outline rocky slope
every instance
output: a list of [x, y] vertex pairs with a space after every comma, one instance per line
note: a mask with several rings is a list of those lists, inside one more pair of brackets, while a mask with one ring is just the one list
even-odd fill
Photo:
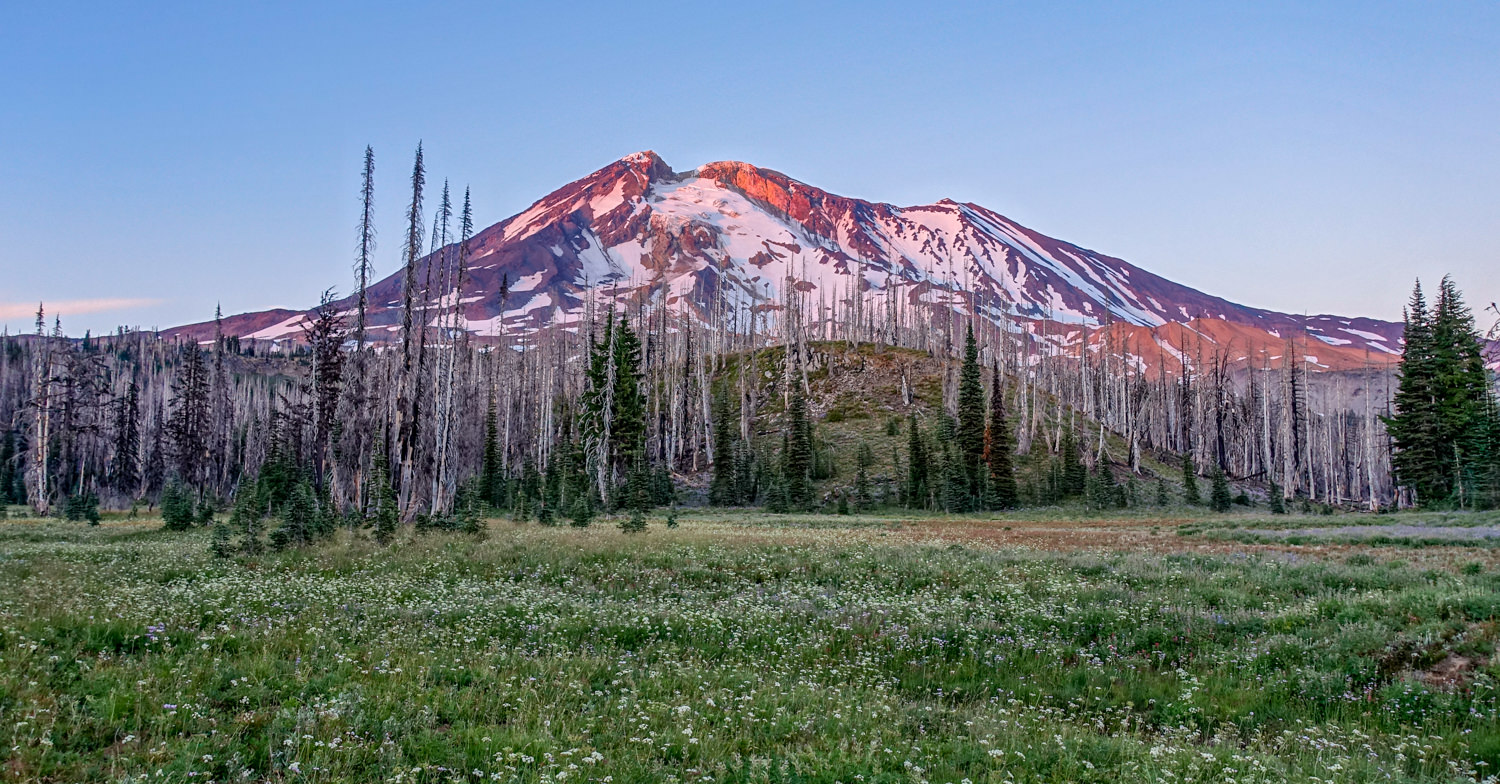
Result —
[[[600, 304], [646, 295], [711, 319], [739, 309], [780, 303], [785, 286], [796, 285], [814, 302], [848, 302], [852, 290], [869, 302], [942, 303], [992, 319], [1008, 318], [1040, 339], [1075, 350], [1082, 341], [1126, 347], [1144, 366], [1173, 366], [1205, 345], [1249, 362], [1291, 354], [1321, 368], [1344, 369], [1393, 363], [1399, 353], [1401, 326], [1390, 322], [1325, 315], [1297, 316], [1248, 307], [1180, 285], [1124, 261], [1034, 232], [980, 205], [947, 201], [906, 208], [842, 197], [745, 162], [720, 162], [677, 173], [652, 151], [632, 154], [554, 192], [517, 215], [481, 231], [472, 239], [469, 275], [460, 299], [464, 326], [475, 335], [497, 337], [578, 323], [589, 298]], [[283, 311], [229, 317], [225, 329], [243, 337], [266, 340], [297, 339], [305, 314]], [[370, 287], [372, 336], [399, 335], [404, 274], [399, 272]], [[213, 325], [205, 323], [175, 330], [201, 339], [211, 336]], [[434, 291], [428, 304], [452, 303], [452, 291]], [[434, 253], [416, 272], [424, 282]]]

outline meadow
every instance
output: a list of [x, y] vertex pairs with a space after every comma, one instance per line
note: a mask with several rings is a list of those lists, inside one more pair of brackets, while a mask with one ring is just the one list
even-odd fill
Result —
[[[0, 729], [8, 748], [0, 779], [17, 781], [700, 782], [1491, 782], [1500, 766], [1499, 551], [1488, 547], [1233, 539], [1222, 532], [1271, 530], [1270, 519], [1148, 516], [1082, 517], [1062, 512], [989, 518], [684, 513], [676, 530], [655, 519], [645, 534], [623, 535], [606, 519], [585, 530], [489, 520], [487, 538], [407, 532], [386, 549], [356, 531], [304, 550], [225, 560], [208, 555], [208, 532], [166, 533], [155, 520], [107, 520], [102, 526], [25, 519], [0, 523]], [[1326, 529], [1329, 518], [1290, 516], [1278, 524]]]

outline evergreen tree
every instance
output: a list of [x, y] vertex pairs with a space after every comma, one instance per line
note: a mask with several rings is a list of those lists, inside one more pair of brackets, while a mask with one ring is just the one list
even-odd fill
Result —
[[571, 526], [581, 528], [586, 528], [591, 524], [594, 516], [594, 508], [591, 493], [580, 493], [574, 497], [570, 509]]
[[400, 520], [400, 515], [396, 493], [391, 483], [385, 447], [384, 433], [377, 439], [373, 457], [370, 481], [374, 515], [374, 536], [377, 542], [386, 546], [394, 539]]
[[627, 319], [623, 314], [615, 331], [613, 356], [614, 372], [613, 417], [611, 424], [611, 441], [617, 467], [626, 472], [645, 459], [646, 403], [641, 387], [641, 340], [630, 327]]
[[210, 549], [211, 554], [217, 558], [230, 558], [234, 553], [230, 525], [226, 522], [221, 520], [213, 525]]
[[1060, 448], [1060, 484], [1059, 493], [1061, 498], [1074, 498], [1085, 494], [1088, 477], [1087, 470], [1082, 463], [1076, 438], [1072, 427], [1064, 427]]
[[941, 497], [943, 510], [951, 514], [962, 514], [971, 510], [972, 499], [966, 466], [966, 457], [961, 449], [944, 439], [942, 453], [942, 488]]
[[1019, 503], [1019, 495], [1014, 468], [1015, 438], [1005, 412], [1000, 370], [997, 362], [993, 369], [990, 403], [990, 417], [985, 441], [986, 459], [989, 470], [989, 477], [987, 485], [987, 506], [993, 510], [1014, 509]]
[[1392, 463], [1399, 482], [1414, 491], [1417, 502], [1426, 505], [1445, 503], [1461, 506], [1489, 503], [1489, 478], [1495, 458], [1493, 415], [1495, 404], [1488, 371], [1484, 367], [1482, 340], [1471, 313], [1450, 276], [1443, 278], [1436, 307], [1429, 314], [1419, 282], [1406, 311], [1405, 341], [1399, 386], [1394, 399], [1395, 414], [1385, 421], [1394, 446]]
[[736, 491], [736, 476], [728, 396], [722, 387], [715, 396], [713, 412], [714, 421], [713, 474], [709, 492], [709, 504], [713, 506], [731, 506], [735, 504], [739, 495]]
[[1189, 505], [1200, 505], [1202, 500], [1197, 480], [1196, 470], [1191, 455], [1184, 452], [1181, 464], [1184, 502]]
[[133, 376], [126, 394], [116, 401], [114, 427], [113, 458], [111, 464], [111, 482], [114, 488], [132, 497], [139, 491], [140, 480], [139, 463], [140, 437], [139, 406], [139, 386]]
[[911, 413], [908, 418], [908, 469], [906, 485], [904, 491], [906, 506], [913, 509], [926, 508], [929, 492], [930, 467], [926, 442], [919, 430], [915, 414]]
[[1285, 503], [1284, 492], [1280, 485], [1273, 479], [1271, 479], [1268, 494], [1269, 509], [1272, 514], [1287, 514], [1287, 509]]
[[191, 529], [195, 518], [191, 493], [178, 482], [174, 481], [168, 484], [161, 494], [160, 505], [164, 526], [167, 530], [182, 531]]
[[984, 477], [984, 458], [986, 437], [984, 392], [976, 342], [972, 322], [966, 328], [965, 345], [958, 390], [958, 412], [956, 432], [956, 454], [966, 482], [966, 491], [971, 498], [980, 498]]
[[874, 464], [873, 452], [867, 442], [861, 441], [856, 449], [856, 472], [854, 490], [855, 503], [859, 511], [867, 511], [873, 504], [869, 475], [869, 470]]
[[460, 483], [455, 496], [455, 513], [458, 524], [458, 530], [466, 534], [482, 537], [486, 532], [484, 513], [486, 506], [484, 480], [478, 476], [473, 476]]
[[1233, 502], [1233, 496], [1224, 470], [1216, 464], [1212, 476], [1212, 482], [1210, 498], [1210, 506], [1215, 512], [1224, 513], [1229, 511]]
[[489, 393], [485, 422], [485, 435], [481, 474], [481, 481], [484, 499], [493, 509], [502, 509], [507, 505], [506, 492], [508, 481], [505, 476], [501, 458], [495, 395], [492, 388]]
[[257, 502], [257, 494], [247, 488], [238, 493], [228, 525], [240, 535], [240, 551], [248, 555], [259, 555], [263, 550], [262, 536], [264, 511]]
[[1392, 465], [1398, 481], [1413, 490], [1420, 502], [1429, 503], [1445, 495], [1446, 472], [1443, 467], [1443, 457], [1446, 452], [1441, 442], [1442, 433], [1436, 401], [1438, 395], [1433, 335], [1424, 294], [1418, 280], [1405, 313], [1404, 342], [1399, 384], [1393, 400], [1395, 414], [1385, 422], [1393, 444]]
[[811, 426], [809, 422], [805, 397], [799, 385], [793, 384], [789, 406], [783, 472], [790, 507], [797, 510], [806, 510], [812, 507], [813, 496], [812, 477], [813, 450]]

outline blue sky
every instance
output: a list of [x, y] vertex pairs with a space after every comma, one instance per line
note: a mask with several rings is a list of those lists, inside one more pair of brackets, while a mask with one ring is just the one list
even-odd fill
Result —
[[654, 149], [678, 170], [721, 159], [748, 160], [844, 195], [908, 205], [950, 198], [981, 203], [1041, 232], [1108, 253], [1207, 292], [1274, 309], [1398, 318], [1413, 278], [1453, 273], [1475, 306], [1500, 298], [1500, 8], [1494, 3], [1155, 3], [1148, 11], [1085, 3], [586, 3], [342, 3], [54, 3], [7, 4], [0, 19], [0, 324], [28, 330], [35, 301], [58, 302], [68, 332], [109, 330], [119, 323], [166, 326], [211, 317], [216, 301], [228, 312], [313, 304], [323, 288], [350, 288], [360, 157], [366, 143], [376, 148], [381, 274], [396, 268], [405, 177], [418, 139], [426, 146], [430, 180], [472, 186], [479, 224], [499, 221], [555, 188], [635, 150]]

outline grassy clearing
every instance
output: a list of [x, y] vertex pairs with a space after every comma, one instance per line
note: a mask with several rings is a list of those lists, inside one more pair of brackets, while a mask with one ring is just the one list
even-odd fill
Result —
[[[1036, 531], [1109, 528], [1110, 522], [1016, 515], [1002, 520], [744, 515], [682, 516], [682, 527], [628, 538], [604, 524], [582, 531], [492, 522], [488, 541], [433, 534], [381, 550], [356, 534], [314, 549], [240, 561], [210, 560], [206, 532], [170, 535], [149, 522], [113, 521], [97, 528], [48, 522], [0, 523], [0, 724], [11, 733], [5, 779], [72, 781], [505, 781], [1180, 782], [1475, 781], [1500, 767], [1496, 648], [1500, 574], [1491, 563], [1436, 569], [1372, 549], [1353, 557], [1295, 557], [1275, 548], [1173, 552], [1110, 546], [1069, 551], [986, 540], [981, 528], [1045, 543]], [[1163, 545], [1192, 544], [1171, 522], [1127, 518], [1117, 524]]]

